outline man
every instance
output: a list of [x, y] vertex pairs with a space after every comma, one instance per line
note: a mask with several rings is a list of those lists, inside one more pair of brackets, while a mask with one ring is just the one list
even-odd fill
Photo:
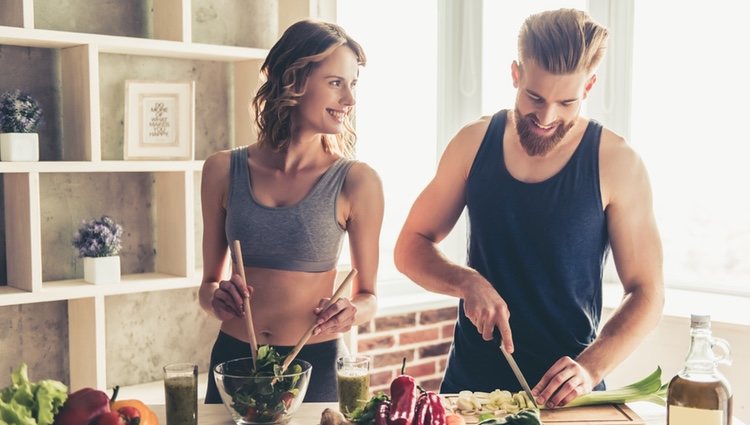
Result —
[[[603, 378], [637, 346], [659, 319], [663, 303], [662, 260], [661, 244], [653, 215], [650, 184], [642, 161], [620, 136], [579, 114], [581, 106], [596, 81], [595, 71], [606, 50], [607, 30], [581, 11], [567, 9], [540, 13], [526, 19], [519, 36], [517, 61], [512, 62], [512, 79], [517, 91], [515, 108], [472, 122], [459, 131], [444, 152], [435, 177], [418, 197], [400, 234], [395, 251], [395, 262], [400, 271], [428, 290], [459, 297], [459, 317], [441, 391], [519, 389], [517, 381], [499, 351], [500, 338], [530, 382], [536, 402], [551, 407], [562, 406], [581, 394], [604, 388]], [[623, 301], [597, 336], [602, 306], [602, 268], [610, 246], [624, 290]], [[451, 230], [466, 205], [469, 222], [468, 268], [451, 262], [440, 253], [436, 246]]]

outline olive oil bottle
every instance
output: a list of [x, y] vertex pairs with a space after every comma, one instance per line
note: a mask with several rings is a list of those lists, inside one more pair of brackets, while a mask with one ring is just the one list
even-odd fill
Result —
[[[690, 346], [684, 367], [669, 383], [667, 399], [667, 425], [732, 425], [732, 393], [728, 380], [716, 369], [719, 363], [731, 363], [729, 344], [725, 340], [712, 336], [710, 325], [710, 315], [691, 315]], [[721, 353], [717, 355], [714, 351], [715, 346], [720, 349]]]

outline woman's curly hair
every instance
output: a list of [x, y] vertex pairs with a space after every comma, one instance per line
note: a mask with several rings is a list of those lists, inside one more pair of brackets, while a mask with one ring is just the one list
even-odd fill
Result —
[[[286, 150], [291, 140], [293, 110], [299, 103], [300, 98], [305, 94], [307, 80], [314, 68], [338, 47], [345, 45], [351, 49], [357, 58], [358, 64], [363, 66], [367, 61], [362, 47], [347, 34], [340, 26], [330, 23], [312, 20], [302, 20], [289, 27], [278, 41], [271, 49], [261, 68], [261, 75], [265, 80], [259, 89], [252, 103], [258, 132], [258, 146], [267, 146], [278, 151]], [[346, 157], [353, 157], [356, 136], [350, 121], [351, 112], [344, 119], [344, 132], [335, 136], [323, 135], [323, 148], [328, 152], [334, 152]]]

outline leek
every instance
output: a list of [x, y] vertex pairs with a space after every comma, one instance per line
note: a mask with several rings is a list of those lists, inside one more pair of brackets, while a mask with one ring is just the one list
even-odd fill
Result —
[[661, 379], [661, 368], [657, 366], [657, 369], [649, 375], [639, 381], [621, 388], [602, 391], [595, 391], [578, 397], [563, 407], [569, 407], [604, 404], [620, 404], [638, 401], [648, 401], [662, 406], [666, 405], [666, 395], [668, 384], [662, 384]]

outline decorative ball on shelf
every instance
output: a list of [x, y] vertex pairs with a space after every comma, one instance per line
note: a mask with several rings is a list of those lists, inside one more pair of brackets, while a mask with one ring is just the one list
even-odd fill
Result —
[[42, 110], [36, 100], [28, 94], [17, 90], [10, 92], [0, 94], [0, 160], [7, 161], [38, 161], [38, 135], [36, 131], [42, 121]]
[[97, 219], [83, 220], [73, 239], [73, 247], [77, 250], [78, 256], [84, 258], [84, 280], [91, 283], [115, 283], [120, 281], [120, 261], [118, 255], [121, 249], [122, 226], [118, 224], [109, 216], [104, 215]]

